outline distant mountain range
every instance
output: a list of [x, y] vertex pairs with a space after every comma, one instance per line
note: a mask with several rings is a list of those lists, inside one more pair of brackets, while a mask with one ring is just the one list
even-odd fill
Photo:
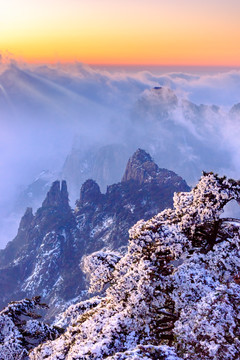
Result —
[[[198, 180], [203, 169], [207, 171], [233, 171], [235, 165], [233, 163], [232, 151], [222, 139], [222, 129], [226, 120], [226, 116], [230, 118], [234, 125], [240, 116], [239, 104], [234, 105], [227, 114], [217, 105], [197, 105], [187, 100], [180, 100], [171, 89], [164, 87], [156, 87], [145, 91], [132, 106], [130, 120], [125, 122], [126, 127], [119, 142], [115, 142], [115, 133], [111, 140], [90, 141], [80, 137], [76, 139], [75, 144], [70, 152], [63, 161], [63, 166], [58, 171], [58, 177], [62, 178], [67, 180], [71, 198], [75, 199], [80, 186], [89, 178], [96, 180], [104, 192], [108, 185], [119, 181], [124, 170], [125, 163], [136, 147], [141, 147], [147, 150], [161, 166], [177, 172], [191, 184], [195, 184]], [[20, 196], [19, 203], [23, 201], [23, 205], [32, 206], [30, 196], [35, 197], [34, 184], [30, 184], [29, 189], [26, 188]], [[45, 181], [45, 186], [48, 182], [48, 189], [51, 182], [44, 180], [45, 175], [39, 175], [39, 181]], [[39, 205], [42, 200], [42, 192], [37, 195]], [[28, 197], [28, 200], [23, 200], [23, 196]]]
[[[107, 186], [120, 181], [126, 161], [138, 147], [146, 149], [161, 167], [174, 171], [184, 178], [191, 185], [195, 185], [201, 175], [202, 170], [216, 172], [238, 178], [238, 137], [236, 131], [240, 117], [239, 102], [229, 110], [217, 105], [196, 104], [182, 97], [179, 93], [165, 86], [152, 86], [140, 82], [134, 82], [129, 79], [122, 83], [120, 79], [112, 83], [107, 75], [96, 76], [88, 69], [76, 65], [75, 72], [68, 72], [63, 69], [51, 68], [45, 66], [29, 69], [11, 63], [0, 75], [0, 114], [2, 121], [2, 128], [13, 132], [16, 139], [24, 139], [18, 144], [19, 154], [25, 153], [22, 158], [16, 154], [18, 167], [15, 174], [13, 169], [16, 164], [6, 160], [5, 166], [2, 170], [3, 182], [7, 183], [4, 177], [8, 172], [8, 165], [13, 173], [10, 179], [13, 183], [22, 184], [21, 191], [11, 191], [5, 186], [6, 200], [0, 202], [0, 241], [5, 244], [12, 229], [16, 229], [17, 220], [26, 207], [39, 208], [54, 179], [67, 179], [71, 205], [78, 196], [81, 185], [89, 178], [96, 181], [104, 193]], [[31, 172], [32, 181], [21, 180], [22, 174]], [[9, 153], [10, 149], [5, 149], [5, 154]], [[70, 150], [74, 135], [75, 141]], [[38, 161], [32, 154], [38, 155]]]
[[108, 186], [105, 194], [101, 193], [99, 186], [94, 180], [88, 180], [82, 185], [79, 199], [73, 211], [69, 204], [67, 186], [66, 181], [54, 181], [41, 207], [33, 214], [32, 209], [28, 207], [21, 220], [17, 235], [0, 253], [0, 286], [1, 290], [0, 301], [1, 307], [11, 300], [39, 295], [51, 305], [47, 316], [52, 317], [68, 304], [86, 297], [87, 283], [80, 266], [83, 256], [104, 248], [120, 250], [126, 248], [128, 237], [128, 230], [137, 220], [151, 218], [155, 213], [172, 206], [172, 199], [174, 192], [191, 190], [184, 180], [173, 172], [168, 170], [159, 168], [145, 151], [138, 149], [129, 160], [121, 182]]
[[[239, 138], [240, 104], [234, 94], [236, 105], [226, 108], [212, 104], [195, 103], [183, 97], [188, 88], [176, 87], [176, 91], [160, 83], [174, 85], [174, 75], [186, 80], [189, 75], [173, 74], [164, 80], [146, 73], [136, 77], [120, 74], [114, 75], [96, 71], [78, 64], [70, 71], [46, 66], [29, 68], [12, 63], [0, 72], [1, 161], [0, 166], [2, 180], [0, 214], [0, 240], [9, 238], [8, 234], [17, 218], [24, 212], [16, 235], [0, 253], [0, 307], [7, 307], [0, 312], [0, 359], [9, 360], [76, 359], [143, 360], [235, 360], [240, 358], [239, 310], [240, 306], [240, 236], [239, 219], [232, 217], [232, 203], [239, 215], [240, 182], [229, 178], [239, 178]], [[47, 308], [38, 295], [49, 305], [44, 319], [51, 322], [58, 314], [57, 323], [61, 328], [38, 321], [34, 310]], [[8, 181], [18, 186], [23, 180], [23, 185], [17, 195]], [[203, 169], [207, 171], [192, 190], [187, 184], [195, 185]], [[213, 172], [227, 175], [229, 179]]]

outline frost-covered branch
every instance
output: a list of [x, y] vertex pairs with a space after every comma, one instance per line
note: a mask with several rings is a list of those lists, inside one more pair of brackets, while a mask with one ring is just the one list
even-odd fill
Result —
[[22, 360], [26, 358], [30, 349], [45, 341], [50, 339], [53, 340], [61, 334], [61, 330], [56, 327], [52, 327], [35, 319], [42, 317], [35, 313], [35, 309], [45, 308], [48, 306], [40, 302], [40, 297], [36, 297], [32, 299], [25, 299], [20, 301], [12, 302], [0, 312], [0, 359], [5, 360], [16, 360], [14, 359]]
[[235, 360], [240, 358], [240, 284], [240, 228], [238, 222], [228, 222], [219, 218], [226, 203], [231, 200], [240, 198], [240, 183], [210, 173], [203, 175], [196, 187], [190, 193], [179, 193], [174, 195], [174, 209], [167, 209], [147, 221], [141, 220], [129, 230], [129, 244], [127, 253], [122, 257], [108, 253], [99, 252], [85, 259], [84, 269], [92, 275], [91, 290], [100, 291], [106, 283], [110, 282], [105, 295], [100, 302], [91, 307], [86, 306], [83, 313], [76, 308], [72, 308], [74, 321], [70, 323], [63, 335], [55, 341], [48, 341], [34, 349], [30, 357], [35, 360], [71, 360], [75, 359], [88, 360], [100, 360], [104, 358], [114, 360], [136, 359], [169, 360]]

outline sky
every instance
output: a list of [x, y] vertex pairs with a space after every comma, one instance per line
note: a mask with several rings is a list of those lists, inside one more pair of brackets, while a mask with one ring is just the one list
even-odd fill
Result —
[[124, 0], [41, 0], [0, 0], [0, 49], [4, 58], [13, 57], [24, 61], [37, 63], [72, 62], [78, 61], [89, 64], [130, 65], [188, 65], [211, 66], [240, 66], [240, 28], [239, 24], [240, 4], [239, 0]]

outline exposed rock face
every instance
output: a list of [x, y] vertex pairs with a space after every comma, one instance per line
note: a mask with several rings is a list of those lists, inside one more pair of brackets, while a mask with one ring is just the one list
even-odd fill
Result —
[[79, 203], [82, 205], [85, 205], [89, 203], [97, 203], [101, 197], [101, 194], [99, 186], [94, 180], [89, 179], [82, 185], [80, 193], [80, 199]]
[[129, 160], [127, 166], [127, 167], [123, 176], [122, 181], [135, 180], [139, 182], [140, 184], [147, 180], [152, 173], [156, 174], [157, 169], [158, 171], [158, 166], [153, 162], [149, 154], [147, 154], [144, 150], [138, 149], [135, 153]]
[[76, 202], [77, 207], [75, 211], [81, 237], [85, 239], [86, 247], [90, 251], [95, 251], [100, 249], [105, 246], [115, 249], [127, 245], [129, 225], [133, 224], [140, 219], [146, 219], [151, 217], [158, 211], [172, 206], [172, 196], [174, 192], [183, 191], [188, 191], [189, 188], [184, 180], [173, 172], [165, 169], [160, 169], [153, 161], [150, 155], [139, 148], [129, 160], [121, 183], [108, 186], [106, 194], [101, 194], [98, 186], [94, 181], [89, 180], [84, 183], [81, 190], [80, 200]]
[[[68, 279], [74, 274], [78, 280], [79, 284], [83, 283], [82, 274], [78, 266], [79, 259], [82, 255], [81, 241], [79, 238], [76, 220], [68, 203], [68, 199], [66, 183], [57, 181], [54, 182], [43, 203], [34, 216], [29, 208], [21, 220], [17, 236], [0, 253], [0, 288], [3, 290], [1, 294], [1, 305], [4, 305], [7, 301], [20, 299], [25, 296], [30, 297], [34, 294], [43, 294], [43, 299], [49, 301], [50, 297], [54, 304], [59, 291], [62, 295], [61, 301], [65, 294], [70, 297], [74, 296], [71, 290], [71, 280]], [[76, 250], [75, 244], [78, 240], [78, 246]], [[80, 295], [81, 289], [77, 286]], [[72, 263], [76, 264], [75, 268]]]
[[2, 307], [11, 300], [41, 295], [44, 301], [50, 303], [49, 317], [60, 310], [69, 301], [83, 299], [86, 295], [86, 284], [84, 276], [80, 267], [80, 263], [83, 256], [103, 248], [116, 249], [127, 245], [128, 235], [128, 229], [140, 219], [148, 219], [158, 212], [172, 205], [173, 192], [188, 191], [189, 188], [184, 180], [171, 171], [159, 168], [145, 151], [138, 149], [129, 161], [122, 182], [109, 186], [106, 194], [102, 194], [97, 183], [92, 180], [87, 180], [82, 186], [79, 199], [74, 212], [69, 205], [66, 181], [54, 181], [42, 205], [33, 216], [31, 208], [27, 210], [21, 221], [17, 235], [0, 254], [0, 285], [1, 291], [0, 303]]
[[27, 208], [25, 213], [22, 218], [20, 222], [17, 235], [18, 241], [14, 241], [14, 240], [8, 243], [5, 249], [5, 250], [0, 252], [0, 257], [1, 265], [8, 265], [8, 263], [14, 259], [17, 253], [25, 244], [27, 239], [25, 235], [30, 230], [34, 217], [32, 212], [32, 208]]
[[67, 186], [66, 181], [62, 181], [61, 186], [60, 188], [60, 181], [55, 181], [55, 183], [54, 181], [50, 190], [47, 194], [46, 198], [43, 203], [42, 206], [43, 208], [54, 207], [54, 208], [61, 207], [68, 207], [68, 197]]
[[157, 183], [162, 185], [170, 180], [170, 182], [176, 186], [178, 186], [182, 180], [182, 179], [173, 172], [165, 169], [160, 169], [153, 161], [150, 155], [143, 150], [139, 148], [129, 160], [124, 174], [121, 182], [125, 182], [130, 180], [134, 180], [140, 184], [148, 183], [153, 181]]

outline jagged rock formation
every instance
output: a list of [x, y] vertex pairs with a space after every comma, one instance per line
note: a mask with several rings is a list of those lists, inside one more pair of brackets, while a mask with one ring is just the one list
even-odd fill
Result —
[[61, 186], [59, 181], [55, 181], [52, 185], [51, 190], [47, 194], [46, 198], [42, 204], [42, 208], [60, 208], [62, 207], [64, 209], [69, 207], [68, 194], [66, 181], [62, 181]]
[[[57, 301], [58, 293], [61, 292], [60, 301], [65, 300], [64, 293], [68, 297], [74, 297], [76, 290], [81, 294], [81, 286], [76, 285], [75, 290], [71, 289], [72, 280], [69, 268], [75, 275], [81, 285], [83, 276], [78, 266], [74, 267], [73, 263], [78, 264], [80, 258], [83, 253], [77, 227], [76, 220], [68, 203], [68, 198], [66, 184], [63, 180], [61, 187], [59, 181], [53, 182], [53, 184], [47, 196], [42, 205], [38, 210], [34, 216], [29, 208], [21, 221], [19, 229], [16, 238], [7, 245], [6, 249], [0, 252], [1, 270], [0, 288], [3, 289], [1, 296], [1, 304], [5, 304], [10, 298], [15, 299], [19, 299], [26, 296], [30, 297], [38, 294], [42, 294], [44, 298], [49, 300], [50, 296], [53, 303]], [[75, 246], [78, 241], [78, 247], [76, 252]]]
[[108, 187], [106, 194], [101, 194], [99, 187], [94, 181], [89, 180], [84, 183], [81, 190], [80, 200], [76, 202], [76, 208], [75, 212], [77, 220], [81, 238], [85, 239], [86, 247], [89, 252], [98, 250], [105, 246], [112, 249], [116, 249], [127, 244], [129, 225], [134, 223], [140, 219], [146, 219], [152, 216], [157, 212], [172, 205], [171, 197], [175, 191], [190, 190], [185, 181], [173, 172], [165, 169], [160, 169], [153, 161], [150, 156], [144, 150], [138, 149], [129, 160], [121, 182]]
[[[226, 129], [235, 129], [239, 114], [239, 104], [235, 105], [230, 112], [226, 112], [224, 108], [213, 105], [195, 104], [187, 100], [181, 100], [174, 91], [164, 86], [156, 86], [155, 88], [144, 90], [139, 88], [138, 99], [135, 104], [132, 104], [131, 119], [126, 115], [125, 122], [119, 121], [113, 125], [113, 130], [110, 137], [100, 131], [96, 139], [92, 132], [78, 139], [78, 143], [74, 145], [63, 166], [55, 169], [57, 176], [44, 172], [20, 193], [18, 199], [10, 201], [9, 197], [4, 201], [0, 200], [0, 240], [3, 245], [13, 237], [17, 230], [16, 223], [26, 207], [33, 207], [35, 211], [40, 205], [52, 182], [57, 178], [67, 180], [70, 199], [74, 201], [78, 196], [80, 187], [89, 177], [99, 184], [102, 192], [106, 192], [106, 186], [120, 181], [127, 159], [138, 146], [142, 147], [151, 153], [156, 161], [163, 167], [174, 170], [192, 185], [196, 183], [203, 169], [210, 171], [233, 174], [237, 171], [236, 158], [238, 158], [237, 151], [237, 141], [233, 143], [233, 137]], [[19, 103], [24, 90], [34, 89], [33, 82], [37, 87], [37, 92], [45, 89], [48, 94], [47, 104], [49, 105], [49, 87], [50, 83], [44, 81], [45, 87], [40, 79], [45, 74], [41, 70], [36, 79], [33, 74], [22, 70], [13, 66], [7, 73], [0, 75], [2, 89], [6, 88], [6, 91], [15, 105]], [[81, 112], [77, 111], [77, 119], [81, 115], [85, 124], [89, 123]], [[27, 111], [30, 107], [29, 101], [23, 111]], [[34, 97], [35, 91], [30, 91], [29, 95]], [[87, 110], [91, 110], [93, 104], [89, 105]], [[36, 119], [36, 110], [34, 105], [34, 116]], [[32, 113], [28, 123], [32, 123]], [[49, 167], [45, 161], [43, 168]], [[48, 118], [40, 115], [41, 123], [43, 118]], [[22, 118], [16, 110], [17, 117]], [[36, 167], [37, 172], [43, 169]], [[67, 106], [69, 112], [72, 106]], [[65, 93], [63, 104], [66, 100]], [[100, 110], [96, 118], [100, 116]], [[56, 130], [52, 136], [56, 136]], [[44, 107], [42, 102], [40, 108]], [[48, 140], [51, 142], [51, 135]], [[15, 83], [18, 78], [19, 82]]]
[[97, 145], [85, 145], [81, 143], [77, 146], [73, 147], [72, 151], [67, 157], [63, 166], [62, 173], [62, 177], [67, 180], [70, 189], [70, 193], [76, 196], [79, 192], [79, 186], [84, 183], [88, 179], [93, 179], [100, 185], [101, 190], [105, 192], [107, 185], [115, 183], [120, 181], [123, 172], [127, 161], [132, 152], [131, 148], [130, 148], [125, 145], [121, 144]]
[[20, 192], [18, 196], [14, 205], [14, 212], [16, 213], [20, 211], [22, 211], [27, 207], [37, 208], [41, 205], [42, 199], [46, 197], [46, 195], [50, 188], [52, 183], [57, 177], [57, 175], [48, 171], [42, 171], [36, 179], [24, 189]]
[[70, 200], [74, 203], [79, 194], [79, 187], [88, 179], [93, 179], [98, 183], [102, 191], [105, 192], [108, 185], [120, 181], [128, 159], [132, 152], [132, 151], [125, 146], [120, 144], [99, 145], [85, 144], [80, 143], [79, 148], [73, 147], [69, 155], [67, 156], [62, 168], [58, 173], [52, 173], [49, 171], [42, 171], [35, 180], [22, 190], [19, 193], [12, 210], [11, 208], [12, 215], [22, 214], [26, 207], [31, 207], [35, 209], [41, 206], [42, 200], [46, 195], [50, 188], [53, 181], [57, 178], [66, 179], [68, 185], [68, 189]]
[[59, 318], [62, 323], [67, 319], [68, 326], [64, 334], [57, 339], [38, 346], [30, 353], [30, 359], [35, 360], [47, 359], [56, 360], [64, 359], [99, 360], [103, 359], [116, 360], [156, 359], [169, 360], [235, 360], [240, 358], [240, 339], [239, 320], [240, 298], [240, 220], [219, 217], [226, 203], [240, 198], [240, 183], [209, 173], [204, 175], [193, 191], [174, 194], [174, 209], [167, 209], [147, 221], [140, 220], [130, 231], [128, 252], [122, 257], [110, 252], [92, 254], [84, 260], [85, 270], [91, 272], [92, 280], [95, 290], [99, 282], [101, 289], [105, 280], [108, 285], [105, 296], [72, 306]]
[[124, 174], [121, 182], [127, 182], [125, 181], [133, 180], [140, 184], [151, 182], [154, 178], [154, 182], [161, 184], [167, 183], [169, 179], [177, 186], [181, 181], [180, 177], [177, 177], [176, 174], [165, 169], [160, 169], [152, 160], [151, 156], [143, 150], [138, 149], [135, 153], [129, 160]]
[[142, 150], [138, 150], [129, 161], [122, 182], [109, 186], [106, 194], [102, 194], [97, 183], [92, 180], [87, 180], [83, 185], [74, 212], [69, 205], [66, 181], [54, 181], [42, 205], [34, 215], [29, 207], [21, 220], [17, 236], [0, 253], [0, 285], [1, 291], [0, 300], [1, 306], [5, 306], [9, 301], [37, 295], [41, 295], [44, 301], [49, 303], [50, 309], [46, 316], [51, 317], [69, 302], [78, 300], [86, 297], [86, 280], [80, 266], [82, 257], [103, 248], [118, 249], [127, 245], [128, 229], [139, 219], [146, 219], [152, 216], [157, 212], [172, 206], [172, 197], [174, 192], [189, 190], [187, 183], [174, 173], [165, 169], [159, 169], [150, 156]]

